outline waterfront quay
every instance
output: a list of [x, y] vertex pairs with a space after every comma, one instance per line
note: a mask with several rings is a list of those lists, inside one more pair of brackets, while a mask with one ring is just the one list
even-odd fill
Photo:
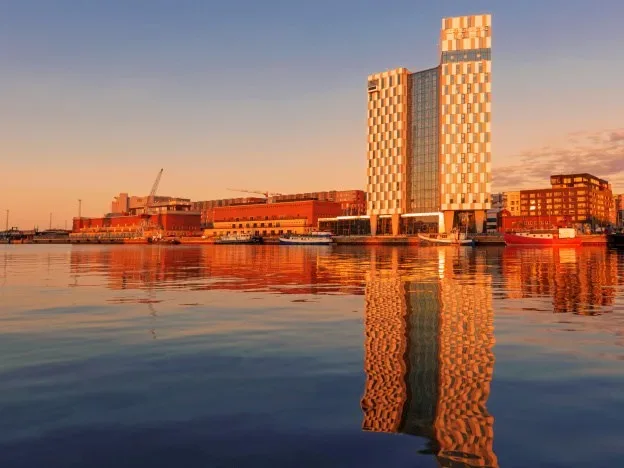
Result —
[[362, 100], [366, 102], [366, 171], [363, 175], [365, 189], [315, 191], [286, 194], [266, 190], [226, 189], [246, 196], [195, 201], [188, 198], [157, 194], [164, 169], [160, 169], [148, 195], [138, 196], [123, 192], [113, 198], [108, 213], [93, 217], [83, 216], [79, 199], [78, 216], [73, 219], [71, 232], [55, 235], [24, 235], [12, 232], [0, 237], [0, 242], [65, 243], [145, 243], [149, 242], [210, 243], [224, 236], [256, 236], [270, 243], [283, 236], [306, 235], [313, 231], [333, 232], [336, 244], [415, 244], [419, 234], [442, 235], [458, 232], [482, 245], [501, 244], [504, 233], [556, 231], [560, 228], [573, 228], [585, 244], [603, 244], [605, 230], [624, 226], [624, 195], [614, 195], [610, 181], [585, 172], [550, 175], [550, 188], [492, 191], [492, 17], [488, 14], [442, 18], [440, 33], [439, 62], [429, 69], [412, 72], [400, 67], [368, 75], [362, 90]]

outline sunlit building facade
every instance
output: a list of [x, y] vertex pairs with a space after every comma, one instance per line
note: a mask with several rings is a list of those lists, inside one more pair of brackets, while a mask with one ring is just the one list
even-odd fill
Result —
[[477, 15], [442, 19], [440, 43], [440, 64], [434, 68], [414, 73], [402, 67], [368, 76], [367, 209], [373, 235], [411, 233], [410, 227], [419, 221], [436, 222], [439, 230], [446, 232], [461, 224], [467, 224], [479, 232], [483, 231], [486, 211], [490, 208], [491, 174], [491, 15]]
[[503, 192], [502, 208], [507, 211], [508, 211], [511, 216], [520, 216], [521, 211], [520, 210], [520, 191], [510, 191], [506, 192]]
[[607, 181], [586, 173], [578, 174], [554, 175], [550, 176], [551, 188], [524, 190], [520, 191], [520, 216], [529, 219], [533, 217], [550, 217], [554, 223], [579, 224], [583, 223], [599, 225], [615, 224], [615, 202], [610, 183]]

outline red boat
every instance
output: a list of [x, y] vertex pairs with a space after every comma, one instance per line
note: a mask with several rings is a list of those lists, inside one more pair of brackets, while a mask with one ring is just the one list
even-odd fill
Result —
[[581, 238], [576, 236], [576, 230], [569, 228], [561, 228], [556, 232], [544, 232], [540, 233], [536, 232], [528, 232], [506, 233], [504, 235], [504, 240], [507, 245], [547, 246], [560, 246], [577, 247], [581, 245]]

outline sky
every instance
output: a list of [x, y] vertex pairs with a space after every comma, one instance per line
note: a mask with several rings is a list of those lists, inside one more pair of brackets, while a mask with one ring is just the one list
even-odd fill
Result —
[[48, 228], [51, 212], [53, 227], [62, 227], [78, 214], [78, 199], [82, 199], [82, 216], [99, 216], [109, 211], [112, 197], [120, 192], [147, 195], [160, 168], [164, 171], [158, 193], [200, 200], [246, 196], [229, 187], [285, 193], [337, 189], [365, 188], [366, 140], [366, 79], [369, 74], [403, 66], [413, 71], [437, 66], [441, 17], [492, 13], [493, 52], [492, 101], [493, 191], [549, 186], [549, 173], [587, 171], [612, 181], [616, 192], [624, 192], [624, 93], [623, 2], [616, 0], [432, 1], [304, 0], [132, 0], [0, 0], [0, 229], [4, 228], [7, 208], [11, 226]]

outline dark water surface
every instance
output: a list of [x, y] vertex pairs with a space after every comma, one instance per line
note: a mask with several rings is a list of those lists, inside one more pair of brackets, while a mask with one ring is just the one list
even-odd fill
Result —
[[588, 467], [624, 466], [624, 254], [602, 248], [564, 249], [489, 248], [210, 246], [24, 246], [0, 246], [0, 467], [260, 467], [529, 466]]

